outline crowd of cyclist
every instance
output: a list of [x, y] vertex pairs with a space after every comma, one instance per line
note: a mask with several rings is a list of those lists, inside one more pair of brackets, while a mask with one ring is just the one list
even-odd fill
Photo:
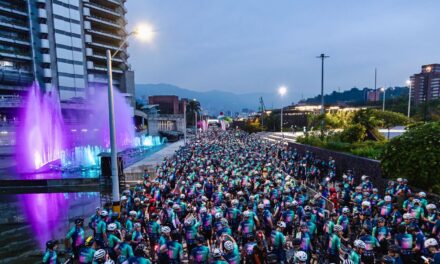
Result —
[[[396, 182], [390, 181], [384, 193], [375, 188], [367, 175], [357, 180], [351, 171], [336, 176], [336, 164], [332, 158], [321, 159], [308, 152], [301, 154], [285, 144], [266, 141], [254, 135], [232, 130], [228, 131], [211, 131], [180, 148], [172, 157], [166, 158], [156, 170], [156, 177], [152, 178], [146, 172], [144, 181], [121, 192], [121, 212], [113, 212], [109, 205], [96, 209], [96, 213], [87, 220], [78, 217], [66, 237], [69, 242], [76, 263], [114, 263], [127, 264], [170, 263], [175, 264], [186, 262], [199, 264], [278, 263], [391, 263], [440, 263], [440, 251], [438, 243], [440, 236], [440, 215], [435, 204], [428, 201], [425, 192], [413, 193], [406, 180], [398, 178]], [[57, 263], [57, 243], [49, 240], [43, 263]], [[93, 236], [85, 237], [85, 222], [93, 232]]]

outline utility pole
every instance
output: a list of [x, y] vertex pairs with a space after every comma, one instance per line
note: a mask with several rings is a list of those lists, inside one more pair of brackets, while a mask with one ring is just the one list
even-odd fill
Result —
[[319, 54], [321, 55], [316, 57], [320, 59], [321, 59], [321, 109], [320, 113], [323, 114], [324, 114], [324, 60], [330, 57], [323, 54]]
[[375, 68], [374, 84], [374, 101], [375, 101], [379, 100], [377, 98], [377, 68]]

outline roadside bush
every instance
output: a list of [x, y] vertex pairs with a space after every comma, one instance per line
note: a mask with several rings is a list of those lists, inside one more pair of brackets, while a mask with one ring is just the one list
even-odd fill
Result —
[[382, 156], [382, 160], [381, 165], [385, 175], [391, 178], [404, 177], [408, 179], [411, 185], [428, 190], [428, 191], [440, 194], [440, 171], [439, 167], [440, 163], [440, 122], [434, 122], [421, 125], [415, 126], [400, 136], [392, 139], [386, 147]]
[[340, 137], [343, 142], [348, 142], [350, 143], [363, 141], [365, 139], [366, 135], [366, 128], [360, 124], [353, 124], [340, 133]]

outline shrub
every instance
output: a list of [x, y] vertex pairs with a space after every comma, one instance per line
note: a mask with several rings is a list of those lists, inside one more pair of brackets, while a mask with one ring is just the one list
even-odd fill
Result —
[[411, 185], [429, 190], [433, 192], [440, 193], [440, 172], [439, 168], [440, 162], [440, 122], [434, 122], [421, 125], [415, 126], [400, 136], [392, 139], [386, 147], [382, 156], [382, 160], [381, 165], [384, 172], [385, 176], [393, 178], [400, 177], [404, 177], [408, 179]]
[[346, 129], [340, 133], [340, 137], [342, 141], [347, 142], [353, 143], [354, 142], [359, 142], [364, 140], [366, 136], [366, 128], [360, 124], [355, 124], [351, 125]]

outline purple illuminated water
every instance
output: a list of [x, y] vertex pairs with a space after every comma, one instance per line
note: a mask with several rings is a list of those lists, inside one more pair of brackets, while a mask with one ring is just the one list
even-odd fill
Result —
[[61, 109], [58, 96], [56, 92], [42, 94], [38, 85], [34, 84], [30, 89], [26, 102], [26, 106], [23, 110], [19, 127], [17, 131], [17, 149], [16, 154], [20, 172], [31, 172], [55, 160], [60, 159], [61, 152], [64, 146], [63, 129], [63, 120], [61, 114]]

